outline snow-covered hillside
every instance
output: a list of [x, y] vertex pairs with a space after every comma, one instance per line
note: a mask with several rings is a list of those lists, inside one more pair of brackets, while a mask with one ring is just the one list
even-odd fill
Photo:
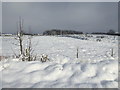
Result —
[[[34, 54], [38, 56], [38, 57], [37, 61], [25, 62], [23, 62], [16, 58], [16, 59], [11, 57], [7, 59], [0, 62], [0, 73], [2, 73], [2, 78], [0, 78], [0, 80], [2, 83], [1, 87], [6, 87], [10, 88], [13, 87], [36, 88], [57, 87], [61, 88], [64, 87], [68, 87], [77, 88], [75, 87], [84, 88], [113, 88], [117, 88], [118, 86], [118, 37], [110, 36], [106, 36], [99, 41], [95, 41], [99, 38], [95, 35], [92, 37], [87, 37], [87, 39], [82, 39], [85, 37], [76, 35], [74, 36], [67, 37], [55, 36], [34, 36], [32, 39], [32, 43], [34, 50]], [[15, 54], [13, 53], [18, 53], [19, 46], [13, 45], [13, 43], [17, 43], [17, 41], [13, 38], [15, 37], [3, 37], [2, 40], [2, 48], [0, 48], [3, 52], [2, 53], [3, 56], [10, 56]], [[44, 63], [40, 62], [40, 58], [39, 57], [43, 54], [48, 55], [50, 61], [48, 61]], [[79, 53], [79, 58], [76, 58], [77, 48]], [[112, 49], [114, 54], [113, 57], [111, 55], [112, 51]], [[80, 38], [75, 38], [78, 37]]]

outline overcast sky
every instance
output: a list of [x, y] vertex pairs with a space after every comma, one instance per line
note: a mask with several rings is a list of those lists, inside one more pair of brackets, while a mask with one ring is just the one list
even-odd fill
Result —
[[2, 2], [119, 2], [119, 0], [2, 0]]
[[3, 33], [13, 33], [17, 32], [17, 23], [20, 15], [24, 20], [24, 29], [27, 33], [28, 32], [28, 28], [31, 27], [31, 32], [36, 33], [41, 33], [46, 30], [53, 29], [64, 29], [81, 31], [86, 32], [106, 32], [110, 29], [118, 30], [118, 3], [116, 2], [74, 2], [25, 2], [14, 2], [8, 3], [10, 2], [4, 2], [2, 5], [2, 26]]
[[2, 4], [0, 0], [0, 32], [2, 32]]

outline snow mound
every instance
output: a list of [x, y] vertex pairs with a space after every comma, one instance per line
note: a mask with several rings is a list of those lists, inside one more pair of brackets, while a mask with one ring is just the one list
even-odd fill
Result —
[[[73, 62], [73, 63], [65, 58], [64, 60], [59, 63], [57, 62], [50, 62], [42, 63], [39, 61], [24, 62], [16, 61], [15, 60], [10, 62], [5, 62], [3, 65], [7, 67], [1, 70], [2, 72], [3, 77], [2, 78], [3, 87], [9, 88], [13, 87], [14, 88], [23, 88], [21, 87], [28, 88], [39, 88], [46, 87], [50, 88], [55, 87], [53, 88], [62, 87], [62, 88], [67, 87], [75, 88], [76, 87], [81, 88], [85, 87], [86, 88], [97, 88], [95, 87], [102, 88], [117, 88], [118, 86], [118, 80], [117, 82], [118, 76], [118, 64], [117, 60], [105, 60], [101, 62], [93, 63]], [[67, 61], [64, 61], [65, 60]]]
[[[34, 50], [34, 54], [32, 55], [36, 55], [38, 56], [37, 61], [26, 62], [28, 61], [23, 62], [18, 59], [9, 58], [4, 60], [0, 61], [0, 71], [1, 75], [0, 80], [2, 83], [0, 87], [7, 88], [118, 88], [118, 37], [116, 36], [111, 36], [105, 35], [103, 39], [102, 37], [100, 42], [97, 41], [98, 37], [97, 36], [99, 35], [92, 35], [92, 37], [87, 37], [80, 35], [72, 35], [70, 36], [65, 36], [67, 37], [59, 36], [33, 36], [32, 41], [32, 45]], [[1, 48], [0, 46], [0, 50], [2, 50], [2, 53], [0, 53], [0, 56], [10, 56], [14, 55], [14, 53], [18, 54], [19, 52], [19, 47], [11, 43], [19, 43], [14, 40], [14, 36], [10, 37], [3, 37], [2, 40], [3, 47]], [[49, 61], [43, 63], [41, 62], [39, 57], [44, 54], [48, 55]], [[78, 58], [76, 58], [77, 50], [78, 47]], [[83, 39], [86, 38], [88, 39]], [[113, 54], [112, 52], [113, 49]]]

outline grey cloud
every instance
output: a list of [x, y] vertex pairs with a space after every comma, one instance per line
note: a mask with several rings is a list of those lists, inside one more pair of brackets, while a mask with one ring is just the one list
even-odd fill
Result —
[[14, 32], [16, 32], [17, 26], [18, 17], [21, 16], [24, 20], [24, 28], [27, 32], [28, 31], [28, 27], [31, 26], [33, 34], [34, 33], [40, 33], [44, 31], [44, 30], [56, 28], [61, 29], [68, 29], [77, 30], [85, 32], [92, 32], [96, 31], [105, 32], [110, 29], [113, 29], [117, 31], [118, 23], [118, 9], [117, 2], [94, 2], [53, 2], [41, 2], [37, 3], [33, 2], [29, 3], [31, 2], [24, 3], [26, 2], [16, 3], [5, 3], [4, 1], [3, 6], [3, 32], [9, 33]]
[[0, 0], [0, 32], [2, 32], [2, 2]]
[[4, 2], [119, 2], [119, 0], [1, 0]]

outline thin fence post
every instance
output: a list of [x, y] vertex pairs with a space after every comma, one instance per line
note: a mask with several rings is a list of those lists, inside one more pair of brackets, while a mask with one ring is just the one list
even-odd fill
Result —
[[113, 58], [113, 47], [111, 50], [111, 55]]
[[78, 48], [77, 46], [77, 59], [79, 57]]

